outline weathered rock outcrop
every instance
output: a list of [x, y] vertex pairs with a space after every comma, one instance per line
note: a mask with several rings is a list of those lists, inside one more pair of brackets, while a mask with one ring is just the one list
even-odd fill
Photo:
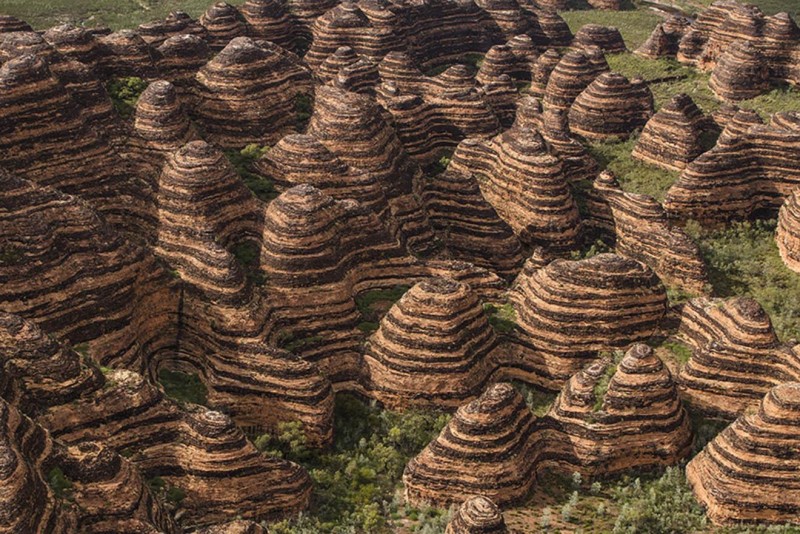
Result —
[[207, 41], [211, 49], [215, 51], [219, 51], [226, 47], [230, 41], [235, 38], [245, 36], [246, 32], [246, 27], [243, 18], [237, 9], [231, 5], [225, 2], [217, 2], [209, 7], [200, 17], [199, 22], [205, 29], [207, 33]]
[[528, 365], [546, 382], [558, 384], [576, 372], [599, 351], [623, 348], [637, 341], [644, 341], [653, 334], [666, 311], [666, 290], [651, 268], [635, 260], [612, 254], [601, 254], [585, 260], [571, 261], [558, 259], [540, 268], [521, 273], [511, 294], [517, 318], [519, 342], [529, 348]]
[[520, 241], [511, 228], [483, 196], [478, 183], [474, 176], [455, 171], [445, 171], [425, 182], [422, 197], [431, 224], [443, 241], [446, 248], [454, 257], [491, 270], [506, 278], [515, 276], [524, 261]]
[[619, 31], [616, 27], [604, 26], [597, 24], [584, 24], [575, 35], [572, 44], [573, 47], [580, 48], [596, 47], [606, 53], [617, 53], [627, 51], [625, 43]]
[[171, 37], [164, 41], [157, 49], [157, 62], [161, 78], [170, 81], [180, 90], [182, 98], [188, 103], [195, 104], [196, 100], [196, 76], [198, 72], [209, 60], [211, 52], [205, 40], [196, 35], [186, 35], [182, 34]]
[[798, 429], [800, 425], [800, 383], [792, 382], [779, 385], [768, 392], [756, 412], [742, 415], [704, 448], [686, 467], [687, 477], [697, 498], [706, 508], [706, 512], [713, 523], [724, 524], [744, 522], [796, 523], [800, 509], [800, 488], [795, 474], [800, 467], [800, 456], [798, 452]]
[[763, 57], [755, 46], [745, 41], [735, 41], [728, 46], [726, 50], [718, 59], [712, 71], [709, 81], [709, 86], [714, 93], [723, 100], [732, 101], [738, 101], [752, 98], [766, 91], [769, 86], [769, 75], [768, 68]]
[[657, 25], [647, 40], [633, 52], [640, 56], [651, 59], [657, 59], [665, 57], [674, 57], [678, 54], [679, 44], [684, 36], [691, 26], [691, 21], [686, 18], [678, 16], [672, 16], [664, 22]]
[[267, 40], [292, 51], [299, 30], [295, 28], [295, 20], [288, 12], [284, 3], [277, 0], [248, 0], [238, 8], [246, 24], [248, 35], [253, 38]]
[[502, 514], [496, 504], [486, 497], [476, 496], [468, 499], [459, 506], [446, 528], [445, 534], [509, 534]]
[[257, 42], [245, 37], [238, 37], [233, 40], [197, 73], [198, 102], [195, 112], [206, 133], [206, 139], [225, 147], [237, 148], [252, 143], [261, 145], [274, 143], [284, 135], [295, 131], [295, 100], [298, 95], [310, 95], [312, 91], [311, 75], [295, 55], [269, 42]]
[[167, 40], [173, 37], [181, 35], [195, 35], [205, 40], [208, 36], [207, 30], [201, 24], [186, 13], [181, 11], [170, 12], [164, 19], [141, 24], [137, 29], [137, 33], [149, 44], [153, 47], [158, 47]]
[[581, 229], [579, 214], [565, 175], [562, 162], [550, 153], [542, 136], [534, 130], [517, 125], [489, 140], [469, 138], [460, 143], [454, 154], [449, 168], [454, 171], [475, 175], [485, 198], [520, 237], [523, 242], [561, 250], [569, 249], [575, 246]]
[[574, 50], [566, 53], [552, 70], [547, 80], [544, 92], [543, 102], [546, 108], [554, 108], [567, 111], [578, 96], [601, 74], [608, 71], [609, 67], [601, 50], [594, 48], [586, 50]]
[[646, 124], [654, 112], [653, 95], [646, 83], [640, 79], [629, 80], [620, 74], [612, 73], [602, 73], [575, 99], [568, 113], [570, 132], [592, 140], [602, 140], [626, 138], [632, 133]]
[[372, 396], [389, 408], [402, 409], [410, 407], [456, 407], [478, 395], [493, 370], [490, 354], [498, 342], [477, 297], [466, 284], [443, 278], [433, 278], [416, 284], [391, 308], [381, 321], [379, 329], [369, 338], [366, 346], [364, 360], [369, 388]]
[[434, 249], [433, 232], [414, 190], [422, 175], [419, 166], [407, 153], [394, 131], [383, 119], [377, 105], [367, 97], [328, 86], [319, 86], [316, 91], [314, 112], [308, 127], [308, 133], [314, 136], [334, 154], [349, 165], [371, 173], [382, 187], [390, 205], [391, 218], [394, 222], [391, 230], [409, 250], [422, 254], [430, 253]]
[[621, 10], [621, 0], [587, 0], [588, 4], [592, 7], [596, 9], [605, 10]]
[[592, 364], [572, 377], [563, 388], [542, 424], [556, 429], [564, 435], [550, 440], [547, 450], [549, 459], [565, 472], [579, 472], [591, 476], [617, 474], [626, 470], [674, 465], [690, 452], [692, 443], [691, 425], [688, 414], [681, 404], [675, 383], [669, 370], [648, 345], [635, 344], [616, 365], [608, 359]]
[[477, 399], [459, 408], [442, 432], [417, 456], [407, 464], [403, 477], [406, 498], [413, 503], [425, 502], [443, 506], [462, 501], [471, 496], [485, 496], [501, 506], [524, 499], [536, 481], [535, 467], [539, 444], [533, 437], [536, 420], [520, 394], [509, 384], [501, 383], [492, 386]]
[[800, 273], [800, 189], [798, 189], [787, 198], [780, 210], [776, 237], [777, 245], [784, 263], [791, 269], [796, 272]]
[[692, 356], [680, 373], [683, 394], [696, 408], [714, 416], [732, 419], [753, 407], [769, 389], [784, 382], [800, 380], [800, 355], [796, 350], [778, 340], [767, 314], [755, 300], [740, 297], [726, 300], [700, 298], [689, 301], [682, 312], [679, 336], [692, 348]]
[[631, 155], [635, 158], [669, 170], [682, 170], [704, 151], [701, 140], [702, 132], [709, 127], [709, 121], [688, 95], [682, 93], [674, 97], [657, 112], [645, 125]]
[[33, 28], [28, 23], [10, 15], [0, 15], [0, 34], [4, 33], [21, 32], [32, 32]]
[[594, 190], [607, 205], [610, 215], [607, 229], [613, 232], [615, 239], [615, 251], [619, 254], [643, 262], [652, 268], [661, 279], [691, 292], [702, 292], [706, 290], [708, 279], [705, 264], [697, 246], [681, 228], [672, 225], [661, 205], [652, 197], [622, 191], [613, 174], [605, 171], [594, 181]]
[[745, 217], [758, 209], [767, 208], [777, 209], [800, 183], [800, 114], [793, 112], [778, 113], [773, 115], [769, 125], [761, 125], [757, 113], [741, 111], [728, 121], [715, 147], [701, 155], [689, 164], [667, 193], [664, 204], [670, 215], [683, 218], [689, 217], [699, 220], [725, 220]]

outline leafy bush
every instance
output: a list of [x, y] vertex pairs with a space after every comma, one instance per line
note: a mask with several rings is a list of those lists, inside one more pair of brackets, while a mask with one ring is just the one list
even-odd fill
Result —
[[197, 374], [189, 374], [182, 372], [163, 369], [159, 371], [158, 380], [167, 395], [174, 400], [180, 403], [192, 403], [207, 406], [207, 390], [205, 385]]
[[501, 305], [497, 305], [490, 303], [483, 304], [483, 309], [487, 316], [490, 324], [498, 334], [508, 334], [515, 330], [517, 326], [516, 319], [516, 311], [511, 303], [506, 303]]
[[548, 412], [558, 394], [556, 393], [537, 389], [530, 385], [519, 381], [512, 381], [512, 385], [518, 390], [525, 400], [532, 413], [538, 417], [542, 417]]
[[265, 277], [263, 272], [260, 268], [260, 249], [258, 243], [251, 241], [247, 241], [238, 244], [233, 247], [231, 251], [242, 269], [245, 275], [252, 284], [256, 286], [263, 286], [265, 282]]
[[331, 451], [309, 451], [297, 435], [296, 430], [288, 425], [280, 426], [279, 435], [259, 438], [256, 442], [262, 449], [277, 449], [283, 457], [297, 461], [308, 469], [314, 482], [311, 515], [270, 525], [270, 531], [280, 534], [315, 532], [345, 533], [350, 532], [391, 532], [390, 518], [404, 518], [431, 523], [428, 527], [420, 526], [420, 532], [433, 532], [434, 519], [446, 513], [438, 509], [422, 510], [403, 507], [394, 496], [400, 489], [400, 480], [405, 464], [425, 446], [446, 424], [448, 416], [444, 414], [409, 411], [402, 414], [379, 409], [374, 403], [367, 404], [348, 394], [337, 395], [334, 415], [335, 441]]
[[70, 497], [73, 485], [71, 481], [67, 478], [60, 467], [54, 467], [47, 473], [47, 482], [54, 494], [58, 498], [68, 498]]
[[239, 151], [235, 150], [225, 151], [229, 161], [246, 186], [251, 190], [256, 197], [263, 201], [268, 202], [278, 196], [273, 183], [266, 177], [253, 172], [253, 164], [269, 150], [269, 147], [262, 147], [256, 144], [251, 144]]
[[141, 94], [147, 87], [148, 83], [141, 78], [137, 77], [116, 78], [109, 82], [106, 88], [114, 106], [119, 115], [125, 118], [133, 116], [138, 99]]
[[376, 309], [378, 304], [382, 303], [386, 305], [391, 305], [402, 297], [409, 288], [408, 286], [397, 286], [388, 290], [377, 289], [362, 293], [355, 297], [356, 304], [363, 318], [368, 322], [375, 322], [381, 314], [379, 310]]

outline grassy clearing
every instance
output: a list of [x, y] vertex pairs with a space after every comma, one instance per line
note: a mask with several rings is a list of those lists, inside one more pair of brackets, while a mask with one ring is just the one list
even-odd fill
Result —
[[638, 137], [633, 136], [625, 142], [598, 142], [590, 143], [588, 147], [590, 152], [600, 164], [601, 168], [610, 170], [615, 174], [622, 188], [626, 191], [649, 195], [662, 202], [667, 189], [677, 180], [679, 173], [675, 171], [670, 171], [649, 165], [630, 157]]
[[778, 335], [783, 339], [800, 338], [800, 301], [792, 296], [800, 294], [800, 277], [786, 267], [780, 257], [774, 237], [777, 224], [775, 220], [759, 220], [752, 222], [734, 222], [727, 229], [709, 230], [692, 221], [686, 227], [687, 232], [697, 241], [709, 269], [710, 280], [714, 289], [714, 294], [722, 297], [749, 296], [756, 299], [769, 314]]
[[207, 391], [206, 387], [197, 374], [190, 374], [178, 371], [163, 369], [159, 373], [158, 380], [167, 395], [174, 400], [180, 403], [190, 403], [202, 405], [207, 405]]
[[547, 414], [556, 398], [557, 393], [541, 390], [522, 382], [516, 380], [511, 383], [518, 390], [525, 400], [532, 413], [538, 417], [542, 417]]
[[511, 303], [500, 304], [496, 305], [491, 303], [487, 303], [483, 305], [483, 309], [487, 316], [490, 324], [498, 334], [508, 334], [515, 330], [517, 325], [516, 320], [516, 312]]
[[[134, 28], [142, 23], [164, 18], [171, 11], [182, 10], [197, 18], [214, 2], [210, 0], [45, 0], [41, 1], [19, 0], [3, 0], [1, 8], [3, 13], [15, 16], [28, 22], [36, 29], [44, 29], [63, 22], [71, 22], [89, 26], [106, 25], [113, 29]], [[233, 5], [241, 4], [245, 0], [228, 0]]]
[[[358, 295], [355, 299], [356, 304], [364, 320], [359, 327], [363, 331], [367, 332], [377, 329], [377, 323], [386, 311], [409, 290], [409, 286], [395, 286], [394, 288], [386, 290], [373, 290]], [[372, 325], [376, 325], [374, 329]]]
[[565, 19], [574, 34], [585, 24], [593, 23], [608, 26], [613, 26], [618, 28], [628, 48], [632, 50], [641, 45], [647, 38], [658, 23], [663, 20], [660, 16], [649, 10], [611, 11], [589, 10], [560, 12], [561, 16]]

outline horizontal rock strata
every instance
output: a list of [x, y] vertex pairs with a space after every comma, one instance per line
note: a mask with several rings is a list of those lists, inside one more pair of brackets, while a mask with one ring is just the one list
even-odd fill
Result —
[[800, 273], [800, 188], [788, 197], [780, 210], [776, 238], [779, 251], [784, 262], [791, 270]]
[[445, 534], [505, 534], [509, 533], [502, 515], [496, 504], [489, 499], [481, 496], [469, 498], [460, 505], [446, 527]]

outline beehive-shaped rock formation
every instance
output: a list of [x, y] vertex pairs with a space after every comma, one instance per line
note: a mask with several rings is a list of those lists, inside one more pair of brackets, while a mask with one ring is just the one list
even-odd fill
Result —
[[0, 308], [35, 321], [48, 332], [73, 345], [88, 344], [90, 352], [95, 347], [102, 347], [103, 365], [122, 366], [142, 372], [146, 365], [144, 355], [175, 344], [175, 331], [171, 317], [177, 312], [178, 298], [172, 277], [144, 249], [127, 241], [106, 224], [82, 201], [22, 179], [0, 174], [3, 196], [0, 212], [0, 236], [7, 259], [0, 266], [3, 282], [0, 286]]
[[70, 24], [63, 24], [50, 28], [41, 35], [52, 47], [65, 57], [81, 62], [92, 68], [96, 67], [104, 52], [98, 39], [86, 28]]
[[709, 80], [709, 86], [714, 93], [723, 100], [732, 101], [745, 100], [757, 96], [765, 91], [769, 85], [769, 73], [763, 57], [754, 45], [745, 41], [736, 41], [729, 46], [716, 63]]
[[497, 505], [488, 498], [481, 496], [476, 496], [468, 499], [459, 506], [446, 528], [445, 534], [509, 534], [505, 521]]
[[176, 11], [168, 14], [164, 19], [142, 24], [137, 28], [137, 33], [149, 44], [153, 47], [158, 47], [165, 41], [173, 37], [181, 35], [195, 35], [205, 40], [208, 36], [207, 30], [201, 24], [186, 13], [181, 11]]
[[547, 84], [550, 76], [552, 72], [561, 60], [561, 55], [556, 49], [550, 48], [540, 55], [533, 64], [531, 70], [531, 84], [528, 91], [533, 95], [540, 98], [544, 96]]
[[577, 48], [581, 48], [596, 47], [606, 53], [617, 53], [627, 51], [625, 43], [618, 29], [614, 27], [604, 26], [597, 24], [585, 24], [575, 35], [572, 45]]
[[0, 34], [4, 33], [21, 32], [29, 32], [33, 31], [32, 27], [28, 23], [10, 15], [0, 15]]
[[680, 337], [692, 348], [692, 355], [688, 363], [681, 369], [680, 378], [684, 395], [697, 408], [715, 416], [733, 419], [755, 405], [770, 388], [781, 383], [800, 379], [800, 354], [778, 340], [767, 314], [755, 300], [740, 297], [726, 300], [694, 299], [686, 305], [681, 315]]
[[561, 161], [550, 153], [544, 139], [534, 130], [517, 126], [489, 140], [466, 139], [458, 146], [450, 165], [450, 170], [475, 175], [481, 185], [481, 190], [486, 199], [519, 236], [523, 242], [564, 250], [574, 246], [580, 231], [580, 221], [578, 211], [568, 185]]
[[496, 210], [484, 199], [477, 181], [473, 176], [454, 171], [445, 171], [425, 183], [422, 195], [426, 210], [432, 225], [442, 238], [447, 249], [453, 256], [491, 270], [507, 278], [515, 275], [523, 261], [521, 246], [519, 240], [509, 225], [501, 219]]
[[709, 125], [702, 112], [688, 95], [682, 93], [674, 97], [655, 114], [646, 124], [632, 152], [632, 157], [669, 170], [681, 170], [703, 152], [701, 140], [702, 133]]
[[800, 273], [800, 188], [787, 198], [780, 211], [776, 236], [776, 239], [781, 256], [785, 264], [794, 271]]
[[661, 205], [651, 197], [643, 195], [624, 192], [612, 174], [606, 170], [594, 181], [594, 189], [602, 200], [607, 203], [611, 217], [611, 229], [615, 236], [615, 249], [617, 253], [645, 263], [649, 266], [664, 280], [692, 292], [703, 292], [708, 282], [706, 268], [698, 247], [681, 228], [672, 226]]
[[568, 110], [577, 97], [601, 74], [610, 70], [602, 52], [596, 48], [587, 50], [573, 50], [564, 55], [549, 75], [545, 88], [543, 102], [546, 108], [554, 108]]
[[644, 126], [652, 115], [654, 110], [653, 96], [648, 86], [640, 79], [630, 81], [622, 75], [614, 73], [604, 73], [599, 76], [576, 98], [569, 111], [568, 117], [570, 129], [573, 133], [592, 140], [602, 140], [628, 137], [632, 132]]
[[296, 35], [293, 18], [289, 14], [284, 3], [277, 0], [248, 0], [238, 9], [247, 25], [247, 31], [249, 36], [255, 39], [263, 39], [274, 43], [286, 49], [292, 49]]
[[490, 354], [496, 344], [495, 335], [477, 297], [466, 284], [443, 278], [433, 278], [416, 284], [391, 308], [367, 343], [364, 359], [372, 396], [390, 408], [427, 407], [454, 408], [477, 396], [493, 369]]
[[492, 386], [477, 399], [459, 408], [442, 432], [417, 456], [407, 464], [403, 477], [406, 499], [412, 503], [429, 503], [442, 506], [460, 502], [471, 496], [485, 496], [501, 506], [523, 499], [536, 481], [535, 465], [538, 454], [536, 441], [531, 439], [535, 424], [535, 419], [521, 396], [510, 384], [501, 383]]
[[621, 0], [587, 0], [589, 5], [595, 9], [606, 10], [621, 10]]
[[161, 80], [150, 84], [140, 96], [137, 102], [134, 120], [133, 133], [127, 144], [132, 157], [137, 163], [143, 176], [155, 178], [159, 174], [164, 163], [170, 155], [184, 145], [198, 136], [182, 106], [177, 91], [171, 83]]
[[666, 310], [666, 290], [651, 268], [635, 260], [612, 254], [600, 254], [588, 259], [576, 261], [556, 260], [541, 268], [520, 274], [512, 298], [517, 316], [518, 338], [534, 352], [531, 364], [544, 380], [562, 381], [576, 372], [599, 351], [625, 347], [632, 343], [645, 340], [653, 334]]
[[5, 169], [43, 185], [56, 187], [68, 194], [77, 194], [89, 202], [113, 224], [140, 234], [152, 233], [152, 216], [146, 205], [150, 192], [143, 188], [126, 172], [124, 163], [105, 141], [88, 128], [78, 106], [41, 57], [26, 54], [6, 61], [0, 69], [0, 164]]
[[205, 128], [207, 139], [224, 147], [236, 148], [252, 143], [263, 145], [273, 143], [287, 133], [293, 132], [295, 127], [294, 101], [298, 94], [311, 94], [311, 75], [295, 55], [273, 44], [266, 42], [257, 43], [245, 36], [234, 39], [197, 73], [198, 101], [195, 113]]
[[207, 40], [212, 50], [219, 51], [226, 47], [232, 39], [246, 35], [246, 27], [242, 17], [238, 10], [231, 5], [225, 2], [217, 2], [209, 7], [199, 19], [199, 23], [204, 27], [207, 32]]
[[745, 522], [796, 523], [800, 509], [800, 488], [795, 474], [800, 467], [798, 432], [800, 425], [800, 383], [793, 382], [780, 385], [770, 390], [755, 413], [742, 415], [712, 441], [687, 465], [686, 473], [695, 495], [704, 506], [712, 523], [723, 524]]
[[107, 78], [115, 78], [135, 76], [147, 79], [153, 79], [156, 75], [156, 69], [153, 50], [137, 32], [130, 30], [121, 30], [116, 32], [98, 37], [101, 53], [97, 67], [100, 73]]
[[259, 524], [252, 521], [236, 520], [230, 522], [209, 527], [198, 530], [198, 534], [268, 534], [268, 530]]
[[205, 40], [196, 35], [186, 35], [182, 34], [168, 38], [157, 49], [157, 60], [160, 76], [174, 84], [180, 90], [182, 98], [187, 102], [194, 104], [196, 97], [195, 93], [197, 72], [208, 62], [211, 52]]
[[418, 198], [414, 194], [414, 184], [421, 179], [421, 169], [408, 155], [394, 131], [383, 119], [377, 105], [367, 97], [328, 86], [319, 86], [316, 91], [314, 112], [308, 127], [308, 133], [314, 136], [334, 154], [348, 164], [372, 174], [383, 189], [388, 200], [396, 234], [410, 250], [423, 254], [433, 251], [433, 233]]
[[500, 120], [487, 101], [486, 97], [477, 91], [476, 82], [465, 65], [457, 65], [432, 78], [425, 77], [413, 65], [406, 55], [391, 53], [378, 67], [384, 84], [378, 89], [378, 101], [390, 114], [400, 139], [409, 153], [422, 164], [430, 163], [436, 160], [443, 150], [454, 148], [461, 139], [470, 136], [488, 137], [500, 132]]
[[761, 208], [779, 208], [785, 200], [800, 183], [800, 169], [798, 157], [800, 149], [800, 114], [793, 112], [784, 112], [773, 115], [769, 125], [761, 125], [757, 114], [739, 111], [726, 125], [715, 147], [701, 155], [689, 164], [666, 195], [664, 205], [670, 214], [679, 217], [689, 217], [701, 220], [724, 220], [744, 217]]
[[562, 160], [564, 172], [568, 180], [573, 183], [586, 179], [592, 179], [596, 176], [598, 167], [597, 161], [589, 154], [585, 146], [577, 139], [572, 136], [569, 130], [567, 114], [562, 110], [556, 108], [542, 111], [541, 100], [531, 97], [524, 97], [518, 103], [515, 121], [519, 127], [535, 129], [540, 132], [552, 151]]
[[648, 345], [635, 344], [615, 367], [608, 359], [592, 364], [572, 377], [562, 390], [548, 414], [546, 425], [554, 425], [565, 437], [551, 441], [548, 453], [564, 472], [579, 472], [591, 476], [616, 474], [629, 469], [650, 468], [676, 464], [691, 451], [692, 439], [690, 420], [680, 401], [675, 383], [669, 370]]

